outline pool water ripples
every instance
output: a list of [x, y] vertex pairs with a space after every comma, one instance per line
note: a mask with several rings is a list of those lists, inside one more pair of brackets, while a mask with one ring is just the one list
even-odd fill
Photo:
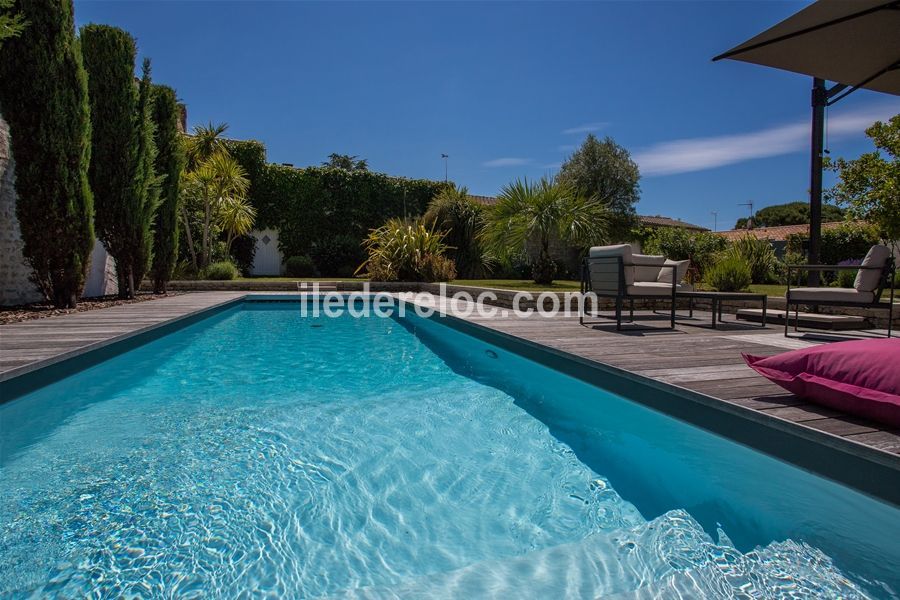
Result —
[[[841, 572], [824, 553], [801, 542], [780, 539], [746, 553], [734, 548], [723, 531], [715, 542], [688, 512], [679, 509], [645, 517], [603, 474], [594, 471], [506, 391], [463, 376], [396, 320], [333, 318], [316, 327], [291, 310], [234, 310], [156, 341], [0, 407], [4, 439], [0, 463], [0, 595], [80, 597], [395, 597], [568, 596], [698, 591], [740, 597], [837, 595], [862, 598], [865, 592]], [[42, 422], [38, 414], [45, 405], [54, 405], [54, 423]]]

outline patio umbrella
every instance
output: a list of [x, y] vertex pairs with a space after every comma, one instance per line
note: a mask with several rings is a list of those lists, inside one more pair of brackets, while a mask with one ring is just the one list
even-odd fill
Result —
[[[758, 35], [713, 59], [733, 59], [813, 76], [810, 193], [810, 221], [809, 262], [819, 262], [821, 234], [822, 160], [824, 141], [824, 109], [858, 89], [867, 89], [900, 96], [900, 0], [820, 0]], [[829, 88], [826, 81], [835, 82]]]

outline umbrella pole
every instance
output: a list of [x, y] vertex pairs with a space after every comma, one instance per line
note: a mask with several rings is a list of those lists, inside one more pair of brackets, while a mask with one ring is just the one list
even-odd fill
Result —
[[[811, 162], [810, 179], [810, 219], [808, 260], [809, 264], [818, 264], [820, 260], [821, 238], [822, 192], [824, 136], [824, 117], [829, 95], [824, 79], [814, 78], [812, 92]], [[819, 283], [819, 273], [815, 271], [809, 271], [808, 282], [809, 287], [817, 287]]]

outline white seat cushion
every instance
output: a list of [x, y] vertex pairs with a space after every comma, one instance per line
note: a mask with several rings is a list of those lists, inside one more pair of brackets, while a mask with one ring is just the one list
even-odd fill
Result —
[[678, 261], [666, 259], [664, 265], [667, 267], [675, 267], [674, 269], [670, 268], [665, 268], [661, 269], [657, 278], [657, 282], [664, 283], [672, 283], [673, 271], [677, 282], [682, 282], [686, 275], [690, 264], [690, 260], [684, 260]]
[[861, 292], [873, 292], [877, 289], [883, 274], [882, 270], [888, 260], [891, 256], [891, 251], [888, 247], [881, 245], [876, 245], [871, 247], [862, 262], [860, 266], [869, 267], [877, 267], [877, 269], [860, 269], [857, 274], [854, 284], [854, 288]]
[[864, 304], [873, 302], [874, 298], [874, 293], [870, 291], [863, 292], [853, 288], [834, 288], [824, 287], [822, 288], [792, 288], [790, 291], [790, 299], [793, 301], [820, 301], [856, 303]]

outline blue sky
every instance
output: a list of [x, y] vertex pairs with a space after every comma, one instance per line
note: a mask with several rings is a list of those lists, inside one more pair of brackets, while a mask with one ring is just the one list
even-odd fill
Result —
[[[731, 61], [712, 63], [711, 58], [806, 6], [806, 2], [672, 2], [518, 3], [109, 2], [76, 1], [76, 23], [106, 23], [122, 27], [137, 37], [140, 55], [152, 58], [155, 81], [172, 85], [189, 108], [189, 126], [211, 121], [229, 123], [231, 137], [257, 139], [266, 144], [270, 161], [302, 165], [319, 164], [332, 152], [360, 155], [373, 169], [403, 176], [443, 179], [442, 153], [449, 154], [449, 177], [475, 194], [492, 195], [516, 177], [537, 177], [554, 171], [588, 132], [610, 136], [629, 150], [642, 169], [640, 213], [673, 216], [710, 227], [717, 210], [719, 229], [730, 228], [748, 209], [738, 205], [751, 201], [758, 207], [808, 198], [809, 77]], [[871, 148], [862, 132], [868, 122], [900, 112], [900, 98], [860, 90], [829, 110], [829, 145], [833, 156], [855, 156]]]

